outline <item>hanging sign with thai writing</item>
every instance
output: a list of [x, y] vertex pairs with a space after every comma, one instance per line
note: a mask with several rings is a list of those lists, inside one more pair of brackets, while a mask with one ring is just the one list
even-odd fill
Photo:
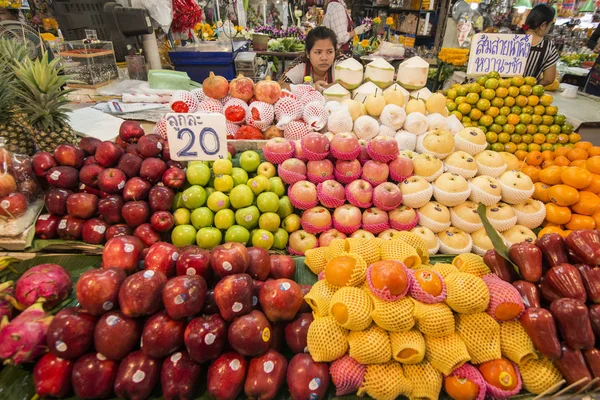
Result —
[[530, 35], [513, 34], [494, 34], [480, 33], [473, 36], [471, 43], [467, 73], [470, 76], [476, 76], [483, 75], [493, 72], [497, 72], [502, 76], [516, 76], [523, 75], [532, 44], [532, 40]]

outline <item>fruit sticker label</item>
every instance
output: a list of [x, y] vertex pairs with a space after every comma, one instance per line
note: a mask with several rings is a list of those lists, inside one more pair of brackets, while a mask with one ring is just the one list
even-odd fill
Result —
[[170, 113], [165, 116], [167, 128], [167, 134], [171, 159], [178, 161], [192, 161], [196, 160], [207, 161], [222, 159], [226, 159], [228, 154], [227, 147], [227, 136], [225, 115], [219, 114], [204, 114], [200, 113], [194, 114]]
[[518, 76], [523, 74], [532, 43], [532, 39], [530, 35], [509, 34], [494, 34], [480, 33], [473, 36], [469, 56], [469, 60], [467, 71], [467, 76], [476, 76], [485, 75], [491, 72], [497, 72], [502, 76]]

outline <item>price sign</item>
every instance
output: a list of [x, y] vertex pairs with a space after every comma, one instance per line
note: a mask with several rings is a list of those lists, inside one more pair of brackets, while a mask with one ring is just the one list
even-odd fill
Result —
[[484, 75], [496, 71], [502, 76], [516, 76], [523, 75], [528, 57], [530, 52], [532, 40], [530, 35], [508, 34], [496, 34], [478, 33], [472, 38], [467, 71], [467, 75], [472, 76]]
[[227, 148], [226, 125], [226, 121], [224, 115], [220, 114], [193, 114], [171, 113], [166, 115], [167, 129], [167, 134], [169, 145], [171, 159], [178, 161], [208, 161], [227, 158], [228, 154]]

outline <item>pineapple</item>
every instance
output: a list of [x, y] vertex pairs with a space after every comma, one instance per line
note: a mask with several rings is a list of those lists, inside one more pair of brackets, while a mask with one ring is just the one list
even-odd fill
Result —
[[32, 61], [27, 57], [21, 62], [15, 61], [14, 71], [15, 77], [15, 94], [20, 108], [26, 115], [34, 131], [33, 139], [40, 150], [52, 153], [57, 146], [64, 143], [77, 144], [80, 139], [68, 124], [67, 110], [64, 106], [68, 101], [66, 95], [72, 91], [60, 89], [68, 82], [69, 77], [61, 74], [63, 69], [59, 65], [59, 58], [49, 61], [47, 52], [42, 58]]

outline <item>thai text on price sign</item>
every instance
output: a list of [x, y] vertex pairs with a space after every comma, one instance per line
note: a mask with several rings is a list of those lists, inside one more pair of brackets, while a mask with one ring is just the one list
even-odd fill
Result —
[[226, 127], [226, 121], [224, 115], [220, 114], [193, 114], [171, 113], [166, 115], [167, 129], [167, 134], [171, 159], [179, 161], [208, 161], [227, 158], [228, 154], [227, 148]]
[[532, 40], [530, 35], [509, 34], [493, 34], [479, 33], [474, 36], [471, 42], [471, 46], [467, 71], [467, 75], [471, 76], [484, 75], [496, 71], [502, 76], [516, 76], [523, 75], [532, 44]]

